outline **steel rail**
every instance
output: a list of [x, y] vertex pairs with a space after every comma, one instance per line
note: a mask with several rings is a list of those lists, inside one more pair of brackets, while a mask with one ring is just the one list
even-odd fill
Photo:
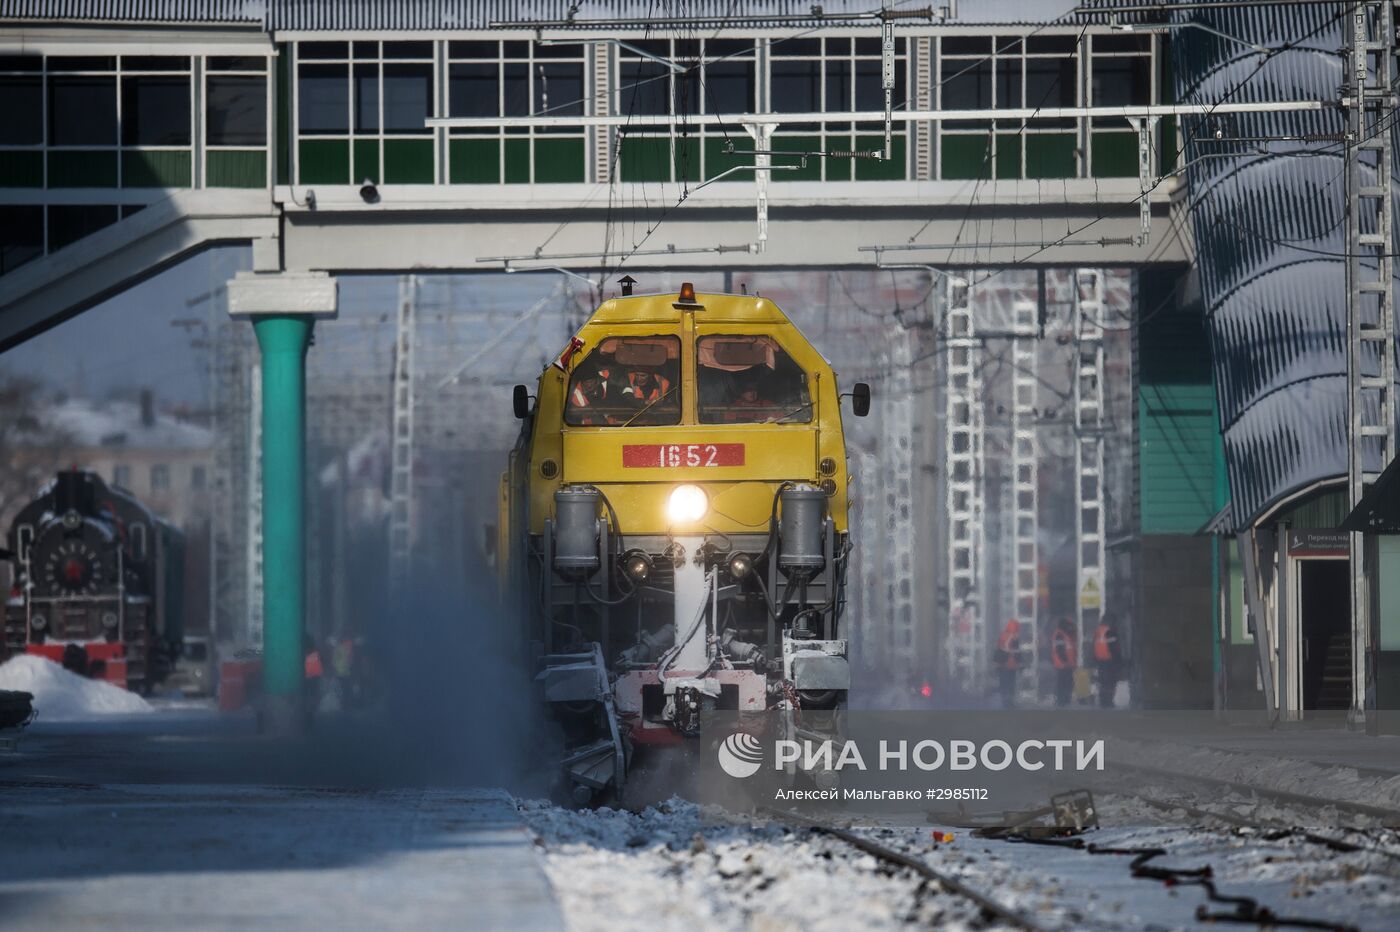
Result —
[[[1362, 853], [1378, 855], [1393, 860], [1400, 861], [1400, 852], [1381, 847], [1363, 845], [1295, 826], [1276, 820], [1252, 820], [1229, 813], [1215, 812], [1180, 802], [1155, 798], [1135, 791], [1107, 790], [1108, 794], [1136, 799], [1153, 808], [1165, 811], [1181, 811], [1200, 819], [1215, 819], [1241, 829], [1267, 829], [1266, 833], [1260, 836], [1266, 840], [1275, 841], [1288, 837], [1298, 837], [1309, 843], [1319, 845], [1340, 853]], [[1353, 827], [1339, 827], [1340, 832], [1358, 832], [1363, 831]]]
[[1349, 801], [1328, 799], [1321, 797], [1264, 787], [1238, 780], [1233, 780], [1188, 773], [1143, 765], [1115, 762], [1114, 767], [1146, 774], [1201, 783], [1220, 788], [1230, 787], [1249, 791], [1260, 797], [1292, 805], [1318, 809], [1333, 808], [1338, 810], [1379, 820], [1388, 828], [1400, 828], [1400, 810]]
[[907, 869], [977, 904], [985, 913], [1019, 929], [1036, 931], [1043, 928], [1017, 911], [998, 902], [970, 887], [958, 879], [935, 869], [920, 859], [847, 830], [796, 813], [764, 808], [762, 811], [777, 821], [789, 823], [836, 838], [862, 851], [890, 864]]

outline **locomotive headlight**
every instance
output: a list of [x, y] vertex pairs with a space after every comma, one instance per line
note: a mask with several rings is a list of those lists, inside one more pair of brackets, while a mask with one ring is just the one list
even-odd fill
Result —
[[694, 485], [681, 485], [674, 489], [669, 498], [667, 505], [667, 517], [672, 524], [688, 524], [698, 522], [704, 518], [708, 510], [708, 497], [702, 489]]
[[727, 568], [731, 577], [737, 580], [741, 580], [748, 576], [753, 567], [752, 559], [747, 554], [740, 552], [734, 552], [728, 559]]
[[45, 615], [41, 614], [34, 614], [31, 619], [31, 625], [34, 630], [38, 631], [42, 631], [47, 627], [48, 621]]
[[650, 575], [652, 568], [652, 564], [648, 555], [639, 550], [633, 550], [624, 555], [621, 562], [622, 571], [633, 583], [643, 583]]

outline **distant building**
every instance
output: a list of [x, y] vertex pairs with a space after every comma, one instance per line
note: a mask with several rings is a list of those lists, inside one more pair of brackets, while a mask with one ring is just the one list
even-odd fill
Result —
[[12, 448], [3, 452], [0, 468], [28, 476], [36, 490], [54, 468], [76, 466], [93, 470], [105, 479], [132, 492], [160, 516], [186, 530], [207, 520], [209, 512], [208, 486], [213, 464], [213, 435], [208, 428], [156, 412], [153, 395], [144, 391], [139, 401], [74, 398], [41, 404], [32, 422], [42, 428], [28, 432], [34, 443], [25, 444], [26, 431], [17, 432]]

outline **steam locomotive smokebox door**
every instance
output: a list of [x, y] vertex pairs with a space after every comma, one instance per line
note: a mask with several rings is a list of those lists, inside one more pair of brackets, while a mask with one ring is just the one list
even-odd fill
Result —
[[66, 470], [57, 472], [53, 494], [54, 508], [55, 512], [60, 514], [70, 511], [74, 511], [80, 514], [93, 514], [95, 510], [93, 499], [93, 489], [86, 473], [74, 470]]

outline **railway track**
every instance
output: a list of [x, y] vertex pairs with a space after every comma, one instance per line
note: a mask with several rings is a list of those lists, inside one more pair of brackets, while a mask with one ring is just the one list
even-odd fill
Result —
[[1156, 777], [1201, 784], [1217, 789], [1231, 789], [1250, 793], [1262, 799], [1270, 800], [1281, 805], [1291, 806], [1317, 811], [1332, 809], [1336, 811], [1379, 821], [1383, 827], [1400, 830], [1400, 810], [1351, 801], [1342, 801], [1259, 786], [1254, 784], [1136, 764], [1114, 762], [1114, 768]]
[[763, 812], [774, 820], [835, 838], [895, 868], [906, 869], [976, 904], [986, 920], [997, 920], [1015, 928], [1037, 932], [1045, 928], [1019, 912], [976, 890], [957, 878], [932, 867], [921, 859], [892, 847], [885, 845], [846, 829], [790, 812], [768, 809]]

